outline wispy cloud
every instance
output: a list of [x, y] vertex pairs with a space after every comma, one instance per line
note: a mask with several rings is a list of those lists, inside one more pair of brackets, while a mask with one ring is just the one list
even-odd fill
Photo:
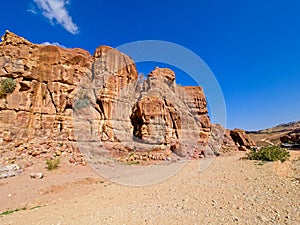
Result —
[[79, 30], [78, 26], [72, 21], [72, 17], [70, 16], [66, 6], [70, 3], [69, 0], [33, 0], [41, 11], [42, 11], [43, 16], [50, 20], [50, 21], [53, 25], [55, 22], [59, 24], [63, 27], [69, 32], [73, 34], [78, 34]]
[[36, 9], [33, 5], [32, 6], [31, 4], [27, 10], [29, 12], [33, 14], [37, 14], [38, 13]]
[[51, 42], [53, 43], [47, 42], [41, 43], [44, 45], [51, 45], [58, 46], [63, 48], [67, 48], [65, 46], [60, 44], [57, 42]]

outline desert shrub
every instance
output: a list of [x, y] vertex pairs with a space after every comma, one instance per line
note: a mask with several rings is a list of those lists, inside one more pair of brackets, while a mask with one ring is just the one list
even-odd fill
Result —
[[56, 159], [50, 159], [46, 161], [47, 167], [47, 169], [51, 171], [52, 170], [57, 169], [59, 164], [60, 160], [59, 158], [54, 158]]
[[254, 160], [271, 161], [275, 161], [279, 160], [282, 162], [283, 162], [289, 158], [289, 152], [286, 150], [277, 146], [269, 146], [267, 147], [262, 147], [261, 149], [257, 150], [252, 150], [246, 155], [246, 159]]
[[10, 78], [6, 78], [2, 80], [0, 84], [0, 96], [6, 96], [8, 94], [13, 92], [16, 86], [16, 83], [14, 79]]

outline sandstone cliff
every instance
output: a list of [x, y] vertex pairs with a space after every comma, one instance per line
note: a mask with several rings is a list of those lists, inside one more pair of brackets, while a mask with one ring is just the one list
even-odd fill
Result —
[[0, 113], [1, 127], [0, 132], [1, 152], [17, 151], [20, 158], [26, 155], [59, 155], [69, 153], [70, 162], [84, 162], [81, 152], [90, 158], [105, 157], [112, 157], [120, 161], [141, 160], [159, 160], [168, 158], [174, 153], [181, 157], [192, 158], [200, 158], [206, 151], [210, 151], [209, 142], [211, 134], [211, 126], [207, 111], [205, 95], [201, 87], [182, 87], [176, 85], [174, 72], [166, 68], [156, 68], [144, 79], [139, 78], [135, 64], [130, 57], [108, 46], [99, 46], [92, 57], [87, 51], [80, 49], [67, 49], [55, 46], [34, 44], [12, 33], [7, 31], [0, 44], [0, 81], [10, 78], [16, 83], [12, 92], [0, 97]]

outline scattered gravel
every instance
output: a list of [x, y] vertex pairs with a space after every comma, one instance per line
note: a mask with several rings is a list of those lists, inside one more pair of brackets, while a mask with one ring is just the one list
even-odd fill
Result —
[[10, 215], [0, 217], [0, 224], [241, 224], [245, 225], [249, 224], [300, 224], [300, 191], [299, 179], [279, 175], [274, 168], [274, 163], [259, 164], [254, 161], [239, 160], [243, 153], [237, 153], [217, 157], [210, 166], [203, 172], [199, 173], [199, 160], [189, 163], [173, 177], [158, 184], [141, 187], [122, 186], [108, 181], [100, 182], [88, 185], [95, 185], [95, 189], [61, 201], [55, 201], [35, 210], [26, 210], [17, 212]]

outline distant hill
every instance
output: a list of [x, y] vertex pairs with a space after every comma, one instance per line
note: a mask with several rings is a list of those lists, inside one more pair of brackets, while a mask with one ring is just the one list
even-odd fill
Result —
[[250, 136], [256, 143], [259, 146], [264, 146], [272, 144], [276, 144], [274, 145], [280, 144], [280, 138], [288, 133], [293, 130], [300, 128], [300, 121], [295, 121], [293, 122], [292, 122], [280, 124], [274, 127], [261, 130], [257, 131], [249, 131], [247, 132]]

